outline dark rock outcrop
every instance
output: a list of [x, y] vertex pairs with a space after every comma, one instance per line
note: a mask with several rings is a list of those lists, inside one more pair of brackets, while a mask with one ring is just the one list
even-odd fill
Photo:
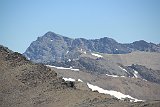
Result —
[[155, 70], [149, 69], [144, 66], [135, 64], [133, 64], [130, 66], [127, 67], [133, 69], [131, 70], [136, 70], [140, 76], [142, 78], [148, 81], [153, 82], [160, 84], [160, 71], [159, 70]]

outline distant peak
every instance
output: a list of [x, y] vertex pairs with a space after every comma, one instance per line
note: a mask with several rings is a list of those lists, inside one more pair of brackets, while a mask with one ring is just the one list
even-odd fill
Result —
[[103, 37], [102, 39], [110, 40], [114, 40], [114, 39], [107, 37]]
[[132, 42], [134, 43], [138, 42], [143, 43], [149, 43], [144, 40], [140, 40], [138, 41]]
[[44, 35], [52, 35], [57, 33], [51, 32], [53, 31], [49, 31]]
[[142, 42], [147, 42], [144, 40], [138, 40]]
[[117, 41], [111, 38], [107, 37], [102, 37], [104, 38], [100, 38], [100, 40], [103, 40], [107, 42], [117, 43]]
[[52, 38], [59, 37], [57, 38], [61, 37], [62, 37], [62, 36], [51, 31], [49, 31], [43, 36], [46, 37]]

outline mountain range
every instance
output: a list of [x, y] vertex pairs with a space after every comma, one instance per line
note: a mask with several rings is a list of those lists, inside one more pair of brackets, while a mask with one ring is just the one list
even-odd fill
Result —
[[44, 62], [42, 63], [51, 62], [63, 62], [67, 60], [73, 60], [79, 58], [79, 55], [83, 52], [87, 53], [94, 52], [104, 53], [113, 54], [123, 54], [130, 53], [134, 51], [156, 52], [160, 52], [160, 46], [158, 45], [159, 44], [149, 43], [143, 40], [137, 41], [136, 41], [132, 43], [125, 44], [119, 43], [113, 39], [106, 37], [98, 39], [93, 39], [89, 40], [82, 38], [78, 38], [74, 39], [62, 36], [53, 32], [47, 32], [46, 34], [41, 37], [38, 37], [37, 40], [32, 42], [31, 44], [24, 53], [24, 55], [30, 59], [35, 62]]
[[51, 32], [47, 32], [44, 36], [38, 37], [36, 41], [33, 41], [23, 54], [23, 55], [17, 52], [12, 51], [6, 47], [0, 45], [0, 85], [1, 83], [0, 92], [0, 106], [5, 107], [15, 107], [19, 106], [23, 107], [34, 106], [43, 107], [41, 106], [50, 107], [113, 107], [155, 107], [159, 107], [160, 103], [160, 44], [149, 43], [143, 40], [125, 44], [119, 43], [113, 39], [106, 37], [98, 39], [93, 39], [89, 40], [82, 38], [73, 39]]
[[[66, 67], [72, 67], [84, 71], [96, 74], [103, 74], [116, 75], [130, 77], [134, 77], [134, 70], [136, 69], [131, 69], [137, 67], [138, 67], [137, 71], [139, 71], [139, 76], [144, 78], [145, 79], [153, 82], [154, 81], [160, 83], [159, 71], [156, 70], [160, 70], [159, 66], [160, 66], [159, 62], [160, 49], [159, 45], [151, 43], [148, 43], [143, 40], [138, 41], [128, 44], [121, 44], [110, 38], [105, 37], [100, 39], [88, 40], [83, 38], [73, 39], [56, 34], [52, 32], [47, 32], [44, 36], [40, 37], [38, 37], [36, 41], [32, 42], [25, 52], [24, 55], [32, 61], [37, 63], [41, 63], [49, 65], [59, 66]], [[132, 54], [139, 54], [132, 57], [131, 56], [125, 60], [127, 58], [121, 58], [121, 56], [126, 55], [130, 55]], [[124, 70], [122, 69], [128, 69], [128, 73]], [[131, 62], [126, 64], [122, 62]], [[146, 62], [151, 62], [147, 65]], [[114, 54], [114, 57], [110, 57], [108, 56], [113, 56]], [[150, 76], [150, 75], [152, 75], [152, 80]], [[132, 59], [132, 61], [128, 60]], [[142, 71], [144, 71], [143, 73], [142, 75]], [[136, 57], [141, 56], [138, 58]], [[113, 59], [118, 58], [115, 60]], [[144, 60], [147, 59], [149, 60]]]

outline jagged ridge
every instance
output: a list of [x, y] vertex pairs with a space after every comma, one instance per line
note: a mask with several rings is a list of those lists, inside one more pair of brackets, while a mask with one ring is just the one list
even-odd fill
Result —
[[149, 43], [143, 40], [137, 41], [134, 42], [129, 44], [125, 44], [119, 43], [113, 39], [106, 37], [98, 39], [86, 40], [88, 39], [80, 38], [73, 39], [66, 37], [62, 36], [58, 34], [51, 32], [47, 32], [44, 36], [40, 37], [38, 37], [36, 41], [32, 42], [31, 44], [24, 53], [24, 55], [32, 60], [32, 61], [37, 62], [42, 62], [44, 63], [49, 62], [53, 62], [57, 61], [58, 62], [62, 62], [66, 60], [73, 59], [77, 59], [82, 52], [96, 52], [112, 54], [122, 54], [129, 53], [135, 51], [157, 52], [160, 52], [160, 46], [153, 43]]

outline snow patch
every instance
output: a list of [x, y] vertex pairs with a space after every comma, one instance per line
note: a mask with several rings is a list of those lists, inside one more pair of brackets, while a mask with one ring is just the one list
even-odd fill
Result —
[[128, 71], [120, 66], [119, 67], [127, 73], [128, 73]]
[[67, 78], [63, 77], [62, 79], [66, 81], [70, 81], [75, 82], [75, 81], [84, 82], [80, 79], [76, 80], [72, 78]]
[[61, 78], [66, 81], [70, 81], [74, 82], [75, 80], [76, 79], [68, 78], [63, 78], [65, 77]]
[[65, 53], [68, 54], [70, 52], [68, 51]]
[[133, 69], [134, 73], [134, 77], [138, 78], [138, 72], [137, 71]]
[[27, 57], [28, 60], [32, 59], [28, 57]]
[[112, 75], [106, 74], [106, 76], [113, 77], [126, 77], [124, 76]]
[[72, 69], [72, 67], [69, 68], [59, 67], [54, 66], [50, 65], [45, 65], [49, 67], [53, 67], [57, 69], [65, 69], [63, 70], [68, 69]]
[[103, 56], [98, 54], [92, 53], [90, 53], [94, 56], [99, 57], [103, 57]]
[[107, 76], [114, 77], [120, 77], [117, 75], [112, 75], [106, 74]]
[[71, 66], [70, 68], [58, 67], [50, 65], [45, 65], [49, 67], [55, 67], [53, 68], [64, 70], [68, 70], [79, 71], [79, 69], [73, 69]]
[[79, 69], [70, 69], [74, 71], [79, 71]]
[[146, 79], [142, 79], [142, 80], [147, 81]]
[[125, 79], [125, 76], [121, 76], [119, 77], [124, 77]]
[[80, 79], [78, 79], [79, 82], [84, 82]]
[[93, 91], [98, 91], [99, 93], [108, 94], [117, 98], [123, 100], [126, 98], [129, 98], [130, 100], [130, 102], [135, 102], [142, 101], [144, 100], [139, 100], [128, 95], [123, 94], [119, 92], [111, 90], [105, 90], [97, 86], [95, 86], [91, 84], [87, 83], [88, 87]]
[[70, 60], [72, 59], [68, 59], [68, 62], [72, 61]]
[[50, 41], [52, 42], [54, 40], [51, 39]]
[[82, 52], [85, 54], [86, 54], [86, 51]]

